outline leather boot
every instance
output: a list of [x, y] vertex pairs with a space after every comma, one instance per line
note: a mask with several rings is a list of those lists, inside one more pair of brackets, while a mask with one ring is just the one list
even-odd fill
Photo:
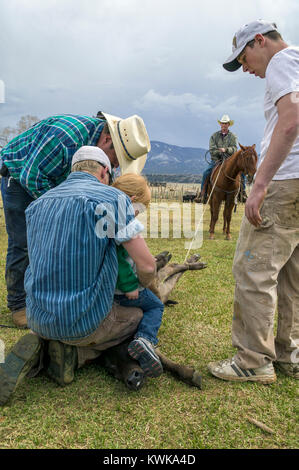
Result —
[[23, 308], [23, 309], [12, 311], [12, 320], [15, 325], [19, 328], [24, 329], [28, 328], [27, 325], [26, 312], [26, 308]]
[[46, 368], [46, 372], [49, 377], [60, 385], [65, 386], [71, 383], [74, 379], [75, 371], [77, 368], [78, 363], [77, 356], [77, 347], [75, 346], [69, 345], [56, 340], [48, 340], [48, 349], [47, 353], [49, 362]]
[[4, 363], [0, 365], [0, 405], [4, 405], [9, 399], [14, 392], [16, 388], [30, 370], [38, 363], [43, 340], [35, 334], [30, 333], [20, 338], [20, 339], [14, 346], [11, 351], [7, 356]]

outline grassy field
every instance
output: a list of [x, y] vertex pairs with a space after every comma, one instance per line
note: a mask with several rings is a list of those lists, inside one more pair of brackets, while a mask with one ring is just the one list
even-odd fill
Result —
[[[160, 333], [160, 349], [174, 360], [197, 367], [203, 377], [203, 390], [191, 387], [177, 380], [167, 373], [156, 379], [149, 379], [140, 392], [130, 392], [125, 386], [94, 365], [78, 370], [74, 383], [62, 389], [43, 374], [34, 379], [27, 379], [21, 384], [8, 404], [0, 409], [0, 445], [2, 449], [40, 449], [44, 448], [67, 449], [236, 449], [298, 448], [298, 433], [295, 404], [298, 397], [297, 382], [280, 374], [276, 383], [268, 386], [250, 383], [236, 384], [219, 380], [208, 374], [207, 365], [210, 361], [225, 358], [234, 353], [231, 343], [231, 326], [234, 283], [231, 271], [233, 256], [244, 206], [239, 206], [237, 213], [233, 215], [232, 241], [225, 241], [218, 223], [215, 241], [207, 241], [208, 211], [204, 219], [204, 243], [199, 251], [203, 261], [208, 262], [208, 268], [198, 272], [188, 272], [183, 276], [170, 297], [179, 302], [176, 306], [166, 308]], [[7, 240], [2, 209], [0, 215], [0, 244], [1, 248], [0, 265], [0, 324], [13, 325], [6, 305], [6, 294], [4, 278], [6, 245]], [[173, 261], [178, 262], [185, 260], [184, 239], [146, 239], [154, 255], [166, 249], [173, 254]], [[5, 344], [6, 353], [24, 333], [17, 329], [0, 328], [0, 337]], [[248, 417], [253, 417], [273, 429], [274, 433], [269, 434], [248, 421]]]

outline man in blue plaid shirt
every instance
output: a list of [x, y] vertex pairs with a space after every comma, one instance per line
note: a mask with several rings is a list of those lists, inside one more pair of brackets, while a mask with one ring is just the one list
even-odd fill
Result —
[[[50, 117], [39, 122], [9, 142], [0, 152], [1, 190], [8, 236], [8, 246], [5, 275], [8, 295], [7, 296], [8, 307], [12, 313], [12, 319], [16, 326], [26, 328], [26, 318], [24, 282], [24, 274], [28, 264], [25, 211], [29, 204], [49, 190], [55, 187], [64, 181], [70, 173], [72, 157], [79, 148], [85, 145], [96, 146], [102, 149], [108, 157], [113, 168], [122, 167], [123, 162], [130, 160], [128, 163], [142, 156], [137, 152], [141, 150], [134, 148], [130, 153], [125, 146], [126, 141], [122, 138], [123, 124], [127, 121], [102, 113], [98, 113], [98, 118], [75, 115], [59, 115]], [[147, 138], [145, 148], [141, 151], [146, 154], [150, 148], [149, 141], [142, 119], [137, 117], [143, 126]], [[127, 145], [134, 144], [136, 136], [132, 135], [131, 140]]]

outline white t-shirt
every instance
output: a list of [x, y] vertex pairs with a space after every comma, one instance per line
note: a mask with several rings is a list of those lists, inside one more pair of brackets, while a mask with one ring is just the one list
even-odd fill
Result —
[[[268, 65], [266, 71], [266, 87], [264, 103], [264, 108], [266, 123], [263, 139], [261, 145], [261, 153], [258, 166], [260, 165], [264, 158], [268, 149], [271, 139], [273, 131], [278, 119], [278, 114], [276, 104], [280, 98], [292, 92], [299, 92], [299, 47], [291, 46], [280, 51], [273, 56]], [[299, 178], [299, 136], [298, 136], [289, 154], [282, 164], [273, 178], [273, 180], [282, 180]], [[298, 103], [299, 96], [294, 93], [294, 98]]]

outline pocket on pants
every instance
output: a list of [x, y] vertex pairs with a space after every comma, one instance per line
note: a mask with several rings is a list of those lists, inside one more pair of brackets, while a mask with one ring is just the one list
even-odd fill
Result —
[[269, 199], [266, 197], [260, 209], [260, 215], [262, 219], [261, 225], [255, 228], [255, 232], [261, 232], [266, 229], [268, 229], [273, 226], [274, 222], [275, 222], [274, 217], [274, 210], [273, 203], [272, 199]]
[[241, 229], [235, 256], [234, 260], [233, 271], [235, 277], [242, 279], [246, 277], [248, 272], [257, 272], [271, 269], [270, 268], [274, 252], [274, 222], [269, 213], [264, 212], [263, 222], [257, 229], [246, 220], [244, 220]]
[[275, 222], [279, 225], [288, 228], [299, 228], [299, 193], [296, 194], [296, 190], [290, 191], [290, 188], [283, 184], [279, 185], [279, 197], [276, 202], [275, 207]]
[[21, 186], [20, 185], [13, 177], [6, 177], [5, 191], [8, 195], [11, 194], [19, 193], [20, 191]]

